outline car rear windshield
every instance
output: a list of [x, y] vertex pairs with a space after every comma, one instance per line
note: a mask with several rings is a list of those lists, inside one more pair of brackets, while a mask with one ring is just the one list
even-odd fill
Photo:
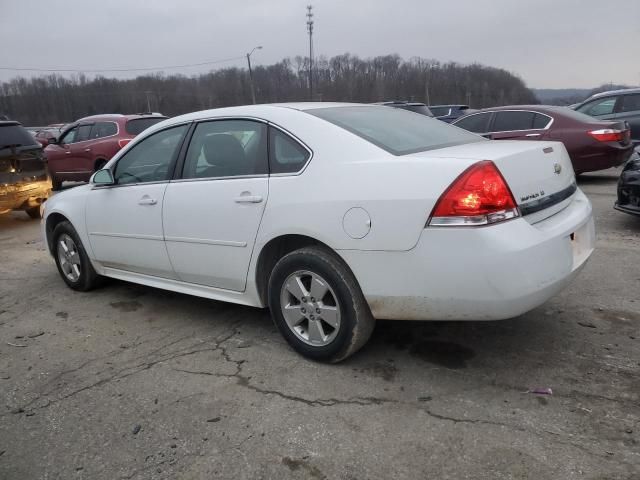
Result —
[[166, 117], [161, 117], [148, 117], [129, 120], [126, 124], [125, 128], [127, 133], [133, 135], [137, 135], [143, 131], [151, 126], [156, 124], [166, 119]]
[[434, 116], [444, 116], [449, 114], [451, 110], [451, 107], [429, 107]]
[[5, 148], [9, 146], [13, 146], [17, 147], [38, 144], [34, 138], [25, 128], [20, 125], [0, 125], [0, 149]]
[[406, 110], [424, 115], [432, 117], [433, 115], [429, 108], [425, 105], [406, 105], [408, 106], [403, 106], [399, 108], [403, 108]]
[[552, 110], [561, 115], [581, 122], [592, 123], [598, 122], [599, 121], [595, 118], [586, 114], [576, 111], [567, 107], [557, 107]]
[[414, 114], [400, 109], [375, 106], [351, 106], [347, 107], [333, 107], [309, 110], [307, 112], [342, 128], [395, 155], [402, 155], [452, 146], [483, 141], [486, 139], [427, 116]]

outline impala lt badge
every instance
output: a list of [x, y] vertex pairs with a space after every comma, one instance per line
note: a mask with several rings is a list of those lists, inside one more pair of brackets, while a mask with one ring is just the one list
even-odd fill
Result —
[[560, 164], [556, 163], [554, 165], [554, 173], [559, 175], [560, 174], [562, 170], [562, 166]]

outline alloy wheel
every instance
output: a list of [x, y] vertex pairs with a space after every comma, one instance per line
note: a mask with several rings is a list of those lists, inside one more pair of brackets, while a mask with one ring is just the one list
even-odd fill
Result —
[[305, 343], [312, 346], [325, 346], [331, 343], [339, 332], [341, 320], [340, 307], [336, 294], [327, 281], [319, 275], [309, 271], [301, 270], [293, 273], [286, 279], [282, 286], [280, 296], [281, 311], [288, 327], [297, 337]]
[[79, 279], [81, 274], [81, 261], [77, 246], [73, 239], [67, 234], [63, 234], [58, 237], [57, 251], [59, 263], [62, 270], [66, 278], [72, 282], [76, 283]]

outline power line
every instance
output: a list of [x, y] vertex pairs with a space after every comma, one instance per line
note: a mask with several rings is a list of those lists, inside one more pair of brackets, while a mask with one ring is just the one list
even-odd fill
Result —
[[227, 62], [244, 59], [244, 56], [240, 56], [191, 64], [174, 65], [153, 67], [131, 68], [92, 69], [66, 68], [47, 69], [43, 68], [17, 67], [0, 67], [0, 70], [17, 71], [53, 72], [93, 73], [110, 72], [125, 72], [148, 71], [152, 71], [200, 66], [208, 65]]

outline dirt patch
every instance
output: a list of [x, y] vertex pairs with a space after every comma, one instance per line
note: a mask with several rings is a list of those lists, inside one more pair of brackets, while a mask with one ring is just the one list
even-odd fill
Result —
[[135, 300], [130, 301], [126, 301], [114, 302], [110, 303], [110, 306], [124, 313], [137, 311], [138, 309], [142, 307], [141, 303]]
[[434, 340], [425, 341], [412, 345], [409, 351], [411, 355], [415, 356], [427, 362], [443, 366], [452, 369], [461, 369], [467, 367], [467, 362], [475, 356], [475, 352], [470, 348], [454, 343]]
[[369, 374], [375, 377], [381, 378], [386, 381], [391, 382], [394, 380], [398, 371], [397, 367], [391, 363], [387, 363], [377, 362], [361, 370], [362, 373]]
[[302, 459], [302, 460], [293, 459], [289, 457], [282, 457], [282, 463], [286, 466], [292, 471], [298, 471], [302, 470], [306, 472], [305, 477], [319, 480], [328, 478], [315, 466], [309, 464], [306, 460]]

